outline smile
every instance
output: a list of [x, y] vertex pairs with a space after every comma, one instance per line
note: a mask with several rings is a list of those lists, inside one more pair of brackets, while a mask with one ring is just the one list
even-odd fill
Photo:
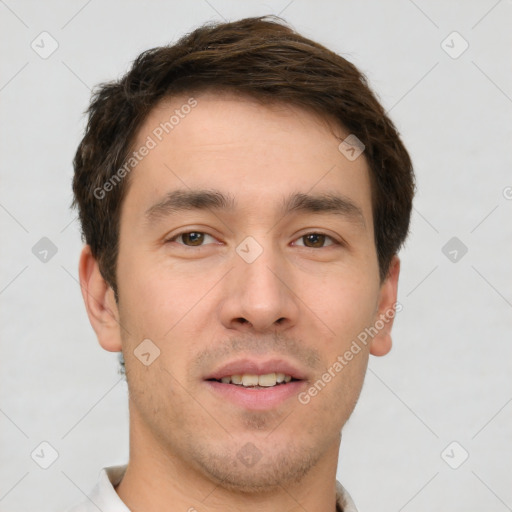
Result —
[[221, 404], [229, 403], [243, 409], [264, 411], [277, 408], [307, 388], [307, 378], [305, 372], [292, 362], [281, 358], [262, 361], [253, 359], [243, 359], [229, 362], [206, 376], [203, 382]]

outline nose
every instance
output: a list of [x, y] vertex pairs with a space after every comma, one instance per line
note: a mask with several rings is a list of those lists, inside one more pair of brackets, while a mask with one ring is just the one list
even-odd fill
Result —
[[261, 255], [254, 261], [250, 263], [245, 261], [236, 254], [234, 255], [235, 267], [228, 275], [224, 290], [224, 300], [221, 301], [220, 312], [222, 324], [227, 328], [241, 330], [249, 332], [272, 332], [276, 330], [283, 331], [295, 325], [299, 316], [299, 300], [293, 289], [293, 280], [289, 269], [284, 261], [270, 249], [265, 249]]

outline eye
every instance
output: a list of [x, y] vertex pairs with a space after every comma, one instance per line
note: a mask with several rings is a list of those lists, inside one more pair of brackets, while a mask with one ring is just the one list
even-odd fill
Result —
[[304, 240], [304, 244], [295, 244], [300, 246], [301, 245], [310, 248], [321, 248], [327, 246], [323, 244], [327, 241], [332, 242], [326, 245], [339, 245], [339, 243], [331, 237], [325, 234], [321, 233], [309, 233], [305, 235], [296, 240]]
[[[188, 232], [182, 232], [165, 241], [166, 243], [173, 242], [189, 247], [199, 247], [205, 245], [208, 236], [212, 241], [216, 241], [214, 237], [206, 233], [198, 231], [192, 231]], [[302, 241], [302, 243], [295, 242], [295, 245], [311, 248], [321, 248], [334, 245], [341, 245], [330, 236], [322, 233], [312, 232], [314, 233], [309, 233], [302, 236], [297, 239], [298, 241]]]
[[181, 245], [193, 247], [204, 245], [205, 237], [209, 237], [213, 240], [215, 240], [212, 236], [202, 232], [194, 231], [189, 232], [185, 232], [178, 234], [171, 238], [165, 242], [172, 242], [176, 241]]

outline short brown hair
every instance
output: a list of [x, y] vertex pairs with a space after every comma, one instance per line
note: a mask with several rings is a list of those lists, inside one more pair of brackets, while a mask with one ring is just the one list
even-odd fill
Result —
[[97, 192], [125, 165], [138, 130], [151, 110], [160, 100], [177, 94], [216, 90], [226, 90], [244, 94], [260, 100], [290, 104], [314, 111], [324, 117], [332, 119], [365, 145], [364, 155], [370, 168], [375, 239], [381, 280], [386, 278], [391, 259], [398, 251], [407, 236], [414, 192], [414, 177], [411, 160], [394, 125], [368, 86], [366, 78], [352, 63], [321, 45], [300, 35], [273, 16], [263, 16], [226, 23], [212, 23], [201, 26], [172, 45], [154, 48], [143, 52], [134, 62], [130, 70], [118, 81], [101, 84], [95, 89], [88, 111], [88, 124], [74, 159], [73, 205], [78, 207], [83, 237], [98, 262], [101, 273], [117, 294], [116, 272], [121, 204], [127, 189], [127, 179], [122, 180], [101, 198]]

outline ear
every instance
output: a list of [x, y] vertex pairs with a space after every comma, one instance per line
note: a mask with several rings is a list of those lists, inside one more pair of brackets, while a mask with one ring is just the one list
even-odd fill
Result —
[[101, 274], [97, 260], [93, 257], [90, 246], [86, 245], [82, 250], [79, 263], [79, 277], [82, 294], [90, 322], [97, 336], [99, 343], [105, 350], [113, 352], [120, 352], [122, 347], [121, 340], [118, 308], [112, 288], [105, 280]]
[[395, 315], [396, 314], [395, 307], [397, 300], [397, 292], [400, 267], [400, 259], [395, 254], [391, 261], [387, 277], [380, 287], [378, 306], [374, 322], [374, 326], [379, 327], [383, 324], [382, 328], [379, 328], [377, 333], [373, 338], [370, 347], [370, 354], [377, 356], [382, 356], [388, 353], [391, 349], [392, 345], [391, 332]]

